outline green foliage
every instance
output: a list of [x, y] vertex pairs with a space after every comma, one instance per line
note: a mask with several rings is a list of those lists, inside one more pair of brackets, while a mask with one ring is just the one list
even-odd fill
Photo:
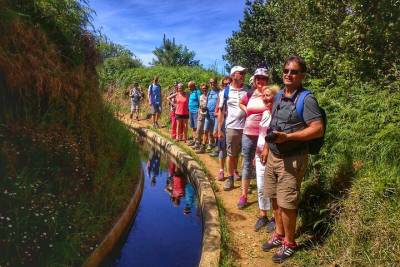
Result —
[[98, 61], [95, 38], [87, 29], [90, 24], [90, 12], [85, 1], [72, 0], [8, 1], [0, 0], [0, 99], [0, 178], [0, 187], [8, 193], [1, 194], [0, 235], [1, 245], [0, 266], [68, 266], [81, 265], [83, 261], [109, 230], [111, 223], [125, 207], [137, 178], [134, 173], [139, 167], [136, 148], [130, 137], [130, 133], [103, 104], [98, 85], [95, 67]]
[[195, 60], [195, 51], [190, 51], [187, 47], [182, 45], [178, 45], [175, 43], [175, 39], [171, 40], [167, 38], [164, 33], [163, 41], [162, 45], [156, 48], [153, 52], [157, 59], [153, 60], [152, 65], [159, 65], [168, 67], [175, 66], [199, 66], [199, 60]]
[[243, 20], [240, 23], [240, 30], [236, 32], [228, 39], [225, 58], [232, 64], [242, 64], [250, 68], [254, 68], [261, 64], [268, 63], [272, 68], [276, 79], [280, 78], [275, 73], [280, 73], [282, 61], [292, 54], [299, 54], [306, 59], [313, 77], [323, 78], [330, 82], [334, 82], [338, 79], [347, 79], [363, 81], [371, 81], [383, 75], [394, 73], [392, 69], [400, 63], [397, 56], [400, 48], [397, 44], [400, 34], [400, 23], [398, 19], [400, 12], [399, 2], [390, 0], [366, 2], [362, 0], [342, 1], [329, 0], [325, 1], [310, 0], [293, 2], [288, 0], [273, 0], [269, 1], [258, 0], [248, 1]]
[[290, 264], [302, 266], [316, 266], [336, 264], [340, 266], [362, 266], [395, 265], [399, 263], [398, 251], [400, 244], [400, 235], [393, 220], [400, 212], [399, 148], [400, 103], [399, 62], [400, 47], [396, 44], [400, 34], [400, 4], [397, 0], [367, 1], [359, 0], [341, 1], [329, 0], [325, 1], [309, 0], [302, 1], [274, 0], [266, 1], [248, 1], [240, 29], [228, 39], [225, 58], [232, 64], [242, 64], [251, 69], [267, 62], [271, 68], [275, 80], [280, 80], [282, 64], [290, 54], [298, 54], [305, 57], [311, 78], [304, 85], [313, 91], [322, 107], [327, 111], [328, 121], [325, 146], [319, 155], [311, 158], [311, 167], [302, 187], [302, 201], [300, 207], [300, 232], [312, 235], [312, 241], [306, 240], [308, 235], [301, 235], [300, 240], [317, 249], [302, 251]]
[[29, 20], [32, 24], [40, 26], [42, 30], [46, 32], [48, 37], [61, 49], [65, 59], [68, 63], [76, 65], [82, 64], [84, 60], [84, 49], [82, 45], [84, 40], [83, 35], [91, 25], [92, 13], [93, 11], [90, 9], [86, 0], [41, 0], [31, 1], [27, 0], [17, 1], [11, 1], [3, 0], [12, 8], [13, 12], [24, 15], [18, 17]]

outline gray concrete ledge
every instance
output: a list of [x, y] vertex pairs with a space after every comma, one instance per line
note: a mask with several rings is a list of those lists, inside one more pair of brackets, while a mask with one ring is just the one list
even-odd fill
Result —
[[136, 215], [136, 211], [141, 199], [143, 191], [144, 185], [144, 178], [142, 174], [139, 180], [139, 182], [131, 199], [127, 207], [113, 227], [100, 244], [92, 253], [84, 263], [83, 266], [88, 267], [99, 266], [113, 250], [119, 243], [122, 237], [126, 232], [129, 228], [132, 222], [132, 218]]
[[199, 164], [191, 157], [183, 151], [176, 145], [160, 135], [146, 128], [136, 126], [132, 126], [131, 130], [146, 139], [149, 143], [157, 145], [172, 155], [177, 161], [181, 165], [186, 168], [189, 173], [191, 179], [195, 184], [200, 202], [203, 217], [203, 228], [202, 251], [199, 266], [204, 267], [219, 266], [220, 253], [221, 237], [219, 215], [215, 195], [210, 183], [206, 175]]

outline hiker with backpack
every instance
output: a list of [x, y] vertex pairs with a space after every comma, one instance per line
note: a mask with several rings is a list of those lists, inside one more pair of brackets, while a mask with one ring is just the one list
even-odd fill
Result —
[[[232, 79], [232, 83], [223, 90], [223, 95], [222, 99], [220, 98], [219, 104], [218, 127], [218, 138], [226, 138], [226, 142], [228, 159], [228, 177], [224, 185], [224, 190], [227, 191], [234, 189], [234, 179], [239, 180], [241, 179], [237, 170], [238, 160], [241, 150], [242, 135], [246, 117], [244, 112], [239, 106], [241, 98], [247, 93], [244, 87], [244, 78], [246, 73], [246, 69], [240, 66], [235, 66], [230, 70], [230, 75]], [[222, 125], [225, 120], [226, 133], [223, 132]], [[226, 111], [226, 117], [224, 116]]]
[[131, 99], [131, 108], [130, 119], [134, 118], [133, 117], [134, 112], [136, 116], [136, 120], [139, 120], [140, 104], [140, 102], [143, 98], [143, 94], [137, 82], [135, 82], [131, 88], [129, 92], [129, 95]]
[[205, 122], [204, 131], [205, 133], [204, 138], [205, 144], [207, 144], [206, 152], [208, 153], [212, 152], [213, 149], [216, 145], [214, 134], [214, 130], [215, 130], [217, 125], [216, 124], [217, 120], [216, 117], [215, 110], [217, 106], [218, 96], [220, 91], [217, 85], [217, 78], [215, 77], [209, 80], [210, 87], [211, 87], [207, 95], [207, 112]]
[[160, 117], [162, 107], [161, 104], [162, 104], [161, 99], [162, 101], [161, 92], [161, 88], [159, 84], [158, 85], [159, 77], [155, 76], [151, 85], [149, 86], [148, 91], [148, 96], [150, 108], [150, 112], [152, 116], [152, 124], [154, 128], [158, 128], [160, 127], [158, 123], [158, 121]]
[[268, 72], [266, 68], [257, 68], [253, 76], [254, 80], [255, 90], [248, 91], [240, 101], [240, 107], [245, 113], [245, 123], [243, 131], [242, 140], [243, 167], [242, 174], [242, 187], [241, 185], [242, 192], [237, 206], [240, 210], [247, 206], [247, 199], [248, 191], [251, 179], [254, 178], [253, 173], [254, 168], [253, 163], [257, 146], [260, 124], [263, 113], [267, 108], [267, 106], [264, 102], [263, 97], [263, 88], [267, 85], [269, 78]]
[[[221, 81], [220, 88], [220, 90], [218, 94], [218, 98], [216, 103], [215, 112], [216, 119], [214, 129], [214, 133], [216, 130], [215, 140], [216, 138], [216, 146], [217, 150], [215, 151], [219, 161], [219, 166], [220, 168], [217, 176], [217, 180], [220, 181], [224, 181], [225, 177], [224, 171], [225, 165], [225, 160], [227, 156], [226, 146], [225, 133], [225, 115], [222, 115], [223, 121], [220, 123], [222, 124], [221, 129], [223, 133], [223, 135], [222, 136], [218, 136], [219, 115], [220, 114], [219, 103], [221, 101], [223, 101], [224, 93], [224, 89], [229, 85], [231, 81], [229, 76], [225, 76]], [[209, 155], [212, 156], [214, 155]]]
[[200, 97], [198, 113], [197, 118], [197, 127], [195, 144], [194, 148], [196, 153], [204, 153], [205, 151], [205, 144], [203, 136], [204, 132], [204, 126], [207, 113], [207, 98], [208, 94], [207, 92], [208, 88], [206, 83], [202, 83], [200, 86], [201, 92], [202, 93]]
[[[309, 153], [317, 153], [322, 144], [321, 139], [324, 135], [326, 120], [325, 112], [320, 108], [315, 97], [307, 90], [303, 88], [302, 82], [305, 77], [307, 69], [305, 61], [300, 56], [290, 56], [283, 65], [283, 76], [284, 88], [276, 95], [272, 110], [271, 122], [266, 134], [266, 142], [262, 154], [262, 160], [266, 165], [265, 188], [266, 195], [271, 199], [276, 227], [271, 239], [261, 246], [265, 252], [279, 246], [279, 248], [271, 259], [275, 262], [280, 263], [293, 255], [297, 248], [295, 236], [297, 211], [300, 197], [300, 187], [307, 168]], [[315, 148], [315, 140], [319, 146]]]
[[189, 102], [189, 107], [188, 105], [189, 111], [189, 126], [192, 130], [192, 139], [188, 144], [189, 146], [193, 146], [195, 145], [197, 126], [197, 118], [201, 93], [199, 89], [196, 88], [196, 85], [194, 81], [189, 81], [188, 83], [188, 87], [190, 91], [188, 96]]

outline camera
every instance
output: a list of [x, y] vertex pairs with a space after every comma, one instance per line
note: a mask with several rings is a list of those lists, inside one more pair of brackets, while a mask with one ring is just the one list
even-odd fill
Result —
[[268, 143], [274, 143], [277, 137], [277, 134], [273, 132], [275, 131], [278, 132], [282, 132], [282, 131], [281, 127], [277, 126], [271, 126], [267, 128], [267, 130], [265, 140]]

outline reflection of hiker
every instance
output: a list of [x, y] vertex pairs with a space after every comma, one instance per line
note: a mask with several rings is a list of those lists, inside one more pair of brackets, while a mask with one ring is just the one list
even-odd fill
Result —
[[131, 110], [130, 117], [132, 120], [134, 112], [136, 115], [136, 120], [139, 120], [139, 116], [140, 102], [143, 98], [143, 94], [137, 82], [136, 81], [131, 89], [130, 88], [129, 95], [131, 99]]
[[160, 161], [160, 156], [158, 152], [156, 151], [151, 151], [149, 157], [149, 161], [148, 159], [147, 166], [148, 176], [151, 177], [151, 183], [150, 181], [151, 186], [154, 186], [156, 182], [156, 177], [157, 177], [159, 173]]
[[172, 201], [174, 205], [175, 206], [179, 206], [181, 198], [185, 195], [185, 188], [186, 180], [183, 175], [182, 171], [179, 169], [177, 169], [174, 174], [172, 181]]
[[191, 213], [191, 209], [194, 207], [195, 203], [195, 192], [192, 184], [188, 183], [186, 183], [185, 188], [185, 196], [184, 201], [185, 199], [185, 205], [183, 211], [184, 214], [188, 214]]
[[155, 76], [151, 85], [149, 86], [148, 91], [148, 96], [150, 108], [150, 112], [152, 116], [152, 121], [154, 129], [159, 127], [158, 121], [160, 117], [161, 111], [161, 88], [159, 84], [158, 83], [159, 77]]

